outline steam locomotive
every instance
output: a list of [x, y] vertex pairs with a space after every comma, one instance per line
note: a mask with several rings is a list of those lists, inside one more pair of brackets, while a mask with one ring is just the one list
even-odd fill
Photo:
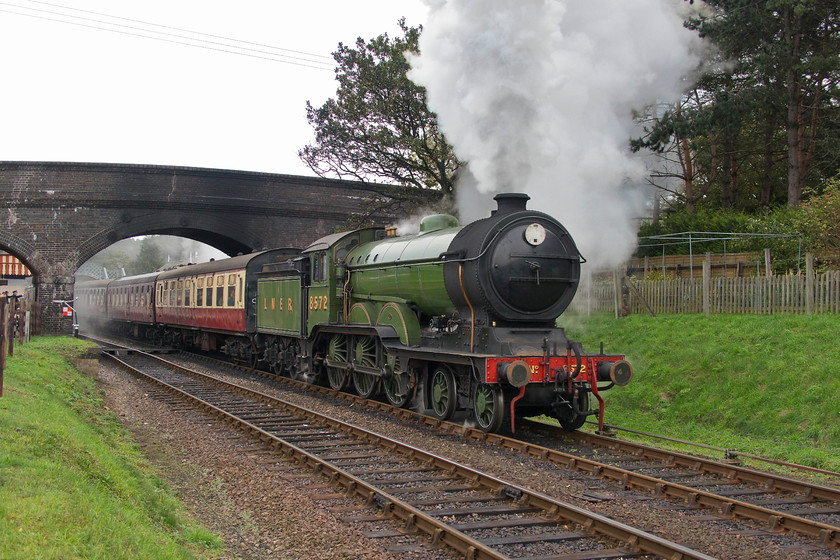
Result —
[[[461, 227], [452, 215], [425, 216], [416, 235], [396, 236], [391, 229], [373, 227], [324, 236], [302, 250], [276, 249], [172, 269], [164, 272], [77, 284], [76, 310], [86, 328], [107, 328], [160, 344], [221, 352], [240, 362], [267, 367], [278, 374], [313, 383], [323, 382], [338, 390], [351, 388], [368, 399], [382, 393], [393, 406], [411, 406], [446, 421], [461, 409], [484, 431], [514, 430], [514, 417], [547, 414], [556, 417], [565, 430], [576, 430], [593, 414], [603, 423], [604, 402], [599, 392], [629, 383], [633, 370], [620, 354], [586, 353], [554, 323], [570, 303], [578, 286], [582, 258], [567, 230], [550, 215], [526, 209], [527, 194], [497, 194], [497, 208], [491, 216]], [[598, 403], [592, 409], [590, 394]]]

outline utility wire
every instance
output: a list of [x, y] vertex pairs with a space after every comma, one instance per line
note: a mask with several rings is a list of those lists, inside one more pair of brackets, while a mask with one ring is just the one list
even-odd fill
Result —
[[229, 41], [257, 46], [275, 50], [284, 51], [307, 56], [315, 59], [319, 58], [333, 62], [332, 57], [319, 54], [311, 53], [248, 41], [212, 34], [176, 27], [153, 23], [135, 19], [116, 16], [94, 11], [85, 10], [37, 0], [24, 0], [31, 3], [38, 4], [100, 16], [118, 20], [127, 21], [167, 29]]
[[[82, 27], [176, 44], [220, 52], [321, 70], [332, 71], [335, 66], [326, 63], [301, 57], [269, 52], [248, 47], [244, 47], [233, 44], [196, 38], [177, 34], [131, 26], [57, 12], [35, 8], [30, 8], [5, 2], [0, 2], [2, 6], [32, 11], [59, 17], [52, 17], [0, 8], [1, 12]], [[183, 30], [189, 33], [207, 36], [213, 35]], [[295, 52], [289, 50], [276, 47], [266, 46], [270, 48]], [[306, 53], [301, 53], [310, 56], [315, 56], [321, 58], [329, 58], [319, 55], [310, 55]], [[258, 44], [232, 39], [245, 44]], [[71, 18], [81, 21], [72, 21], [59, 18]], [[139, 22], [149, 25], [158, 25], [144, 22]], [[149, 35], [151, 33], [162, 36]]]

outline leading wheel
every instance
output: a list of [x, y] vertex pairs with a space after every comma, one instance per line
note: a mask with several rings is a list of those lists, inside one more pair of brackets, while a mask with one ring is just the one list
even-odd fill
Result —
[[472, 399], [473, 405], [473, 410], [478, 427], [485, 432], [495, 432], [499, 430], [502, 425], [505, 416], [503, 392], [498, 385], [493, 385], [480, 383], [475, 386]]
[[447, 420], [453, 415], [456, 408], [457, 402], [456, 384], [453, 372], [449, 367], [442, 365], [437, 368], [431, 376], [430, 391], [432, 410], [434, 416], [442, 420]]
[[[586, 415], [575, 413], [573, 409], [570, 406], [568, 410], [561, 414], [557, 414], [556, 416], [562, 428], [567, 431], [572, 432], [577, 430], [583, 426], [586, 420]], [[589, 393], [582, 391], [578, 393], [577, 403], [578, 410], [587, 411], [589, 406]]]
[[[354, 364], [369, 368], [376, 368], [376, 340], [372, 337], [366, 336], [357, 338], [354, 347]], [[378, 388], [378, 376], [356, 371], [352, 373], [353, 384], [360, 397], [367, 398], [373, 396]]]

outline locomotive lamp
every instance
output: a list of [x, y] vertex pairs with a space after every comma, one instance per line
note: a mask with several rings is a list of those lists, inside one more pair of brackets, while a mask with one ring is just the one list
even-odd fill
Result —
[[537, 223], [533, 223], [527, 227], [525, 231], [525, 238], [528, 243], [533, 246], [538, 246], [546, 239], [546, 231], [544, 227]]

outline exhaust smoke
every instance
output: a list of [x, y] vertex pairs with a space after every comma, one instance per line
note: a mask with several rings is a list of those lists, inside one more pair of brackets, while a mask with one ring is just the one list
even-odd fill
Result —
[[684, 28], [678, 9], [691, 9], [683, 0], [596, 0], [428, 0], [429, 17], [420, 38], [420, 55], [411, 57], [410, 78], [427, 89], [430, 109], [438, 114], [440, 126], [459, 158], [468, 162], [457, 188], [462, 224], [487, 215], [493, 206], [490, 193], [517, 191], [531, 195], [530, 208], [550, 214], [562, 221], [593, 268], [617, 266], [629, 257], [636, 245], [637, 218], [643, 213], [645, 165], [626, 147], [633, 129], [632, 111], [658, 101], [674, 101], [689, 84], [685, 78], [699, 65], [702, 45], [695, 33]]

